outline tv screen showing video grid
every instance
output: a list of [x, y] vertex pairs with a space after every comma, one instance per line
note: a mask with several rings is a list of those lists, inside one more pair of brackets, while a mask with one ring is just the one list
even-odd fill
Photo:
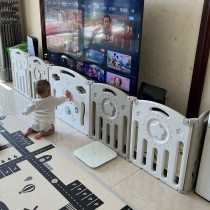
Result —
[[90, 0], [79, 0], [75, 1], [69, 0], [64, 1], [58, 0], [45, 0], [45, 19], [48, 60], [55, 64], [66, 67], [97, 81], [106, 83], [116, 87], [132, 95], [136, 95], [138, 78], [141, 34], [143, 10], [143, 0], [100, 0], [96, 1]]

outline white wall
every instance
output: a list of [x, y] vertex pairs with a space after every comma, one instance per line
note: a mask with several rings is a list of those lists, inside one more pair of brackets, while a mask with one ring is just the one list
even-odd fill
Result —
[[158, 86], [167, 89], [167, 96], [166, 105], [185, 115], [186, 113], [192, 75], [198, 37], [203, 5], [204, 0], [145, 0], [145, 4], [143, 26], [142, 43], [140, 61], [140, 73], [139, 78], [141, 83], [142, 81]]
[[22, 29], [23, 41], [27, 41], [27, 35], [31, 35], [35, 36], [39, 38], [39, 54], [41, 58], [42, 56], [42, 47], [41, 28], [40, 15], [39, 0], [19, 0], [21, 17]]
[[203, 91], [201, 102], [201, 104], [200, 108], [199, 115], [203, 113], [205, 111], [210, 109], [210, 60], [209, 58], [206, 74], [205, 81]]

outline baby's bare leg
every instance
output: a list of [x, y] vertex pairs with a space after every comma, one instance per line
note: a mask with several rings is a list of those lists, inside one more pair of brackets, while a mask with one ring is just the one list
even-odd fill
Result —
[[50, 130], [46, 132], [42, 131], [38, 132], [34, 137], [35, 139], [39, 139], [43, 136], [47, 136], [52, 134], [55, 130], [55, 127], [52, 123], [51, 128]]
[[31, 128], [33, 127], [29, 127], [24, 133], [25, 136], [27, 136], [31, 134], [31, 133], [35, 131]]

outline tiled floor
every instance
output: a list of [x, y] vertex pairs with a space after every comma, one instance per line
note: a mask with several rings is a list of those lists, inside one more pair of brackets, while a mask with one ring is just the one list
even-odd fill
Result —
[[[184, 209], [195, 210], [199, 209], [206, 210], [210, 210], [210, 203], [195, 194], [193, 190], [185, 195], [181, 194], [139, 168], [118, 156], [113, 160], [95, 169], [90, 168], [74, 156], [73, 152], [77, 149], [92, 142], [93, 141], [70, 126], [58, 119], [56, 119], [56, 132], [50, 136], [47, 137], [50, 141], [71, 157], [94, 176], [102, 182], [126, 201], [137, 210], [148, 210], [153, 209], [164, 210], [168, 209], [173, 210]], [[29, 102], [28, 99], [13, 89], [12, 83], [0, 83], [0, 116], [10, 114], [15, 114], [25, 121], [26, 123], [30, 124], [33, 115], [25, 116], [21, 115], [22, 111]]]

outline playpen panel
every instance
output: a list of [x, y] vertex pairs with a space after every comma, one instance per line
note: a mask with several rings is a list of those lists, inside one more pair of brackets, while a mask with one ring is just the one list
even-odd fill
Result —
[[35, 83], [39, 80], [49, 80], [49, 67], [48, 63], [47, 66], [44, 61], [38, 57], [32, 56], [28, 58], [28, 81], [29, 97], [34, 99], [38, 98], [38, 97], [35, 92]]
[[75, 128], [86, 135], [89, 135], [90, 121], [90, 85], [92, 82], [86, 79], [82, 76], [74, 71], [66, 68], [55, 66], [51, 66], [49, 72], [49, 77], [51, 85], [52, 93], [55, 96], [59, 96], [64, 95], [64, 92], [67, 88], [72, 95], [72, 102], [67, 102], [57, 107], [56, 112], [56, 117], [57, 117]]
[[208, 124], [208, 119], [210, 111], [210, 110], [208, 110], [202, 114], [201, 115], [198, 119], [192, 119], [190, 120], [195, 122], [195, 123], [193, 127], [192, 137], [191, 141], [189, 154], [187, 167], [186, 172], [185, 180], [184, 185], [184, 191], [187, 192], [191, 190], [195, 187], [196, 182], [198, 173], [202, 151], [204, 140], [206, 136], [206, 131]]
[[12, 70], [13, 82], [14, 88], [22, 94], [26, 96], [27, 97], [29, 97], [28, 84], [28, 73], [27, 69], [28, 61], [28, 57], [31, 56], [27, 53], [18, 49], [10, 49], [11, 61]]
[[94, 83], [91, 87], [91, 105], [92, 109], [91, 114], [91, 134], [93, 139], [101, 142], [115, 151], [121, 156], [127, 159], [129, 155], [130, 137], [130, 132], [131, 114], [132, 102], [127, 94], [116, 88], [109, 85], [98, 83]]
[[131, 161], [136, 165], [176, 189], [182, 190], [183, 186], [191, 137], [192, 127], [186, 125], [187, 119], [175, 111], [163, 105], [153, 102], [140, 100], [136, 100], [133, 105], [131, 130], [130, 157]]
[[205, 139], [202, 151], [202, 155], [200, 164], [199, 169], [198, 177], [195, 190], [196, 193], [207, 200], [210, 201], [210, 169], [209, 165], [210, 159], [210, 117], [209, 115], [208, 124], [206, 131]]

